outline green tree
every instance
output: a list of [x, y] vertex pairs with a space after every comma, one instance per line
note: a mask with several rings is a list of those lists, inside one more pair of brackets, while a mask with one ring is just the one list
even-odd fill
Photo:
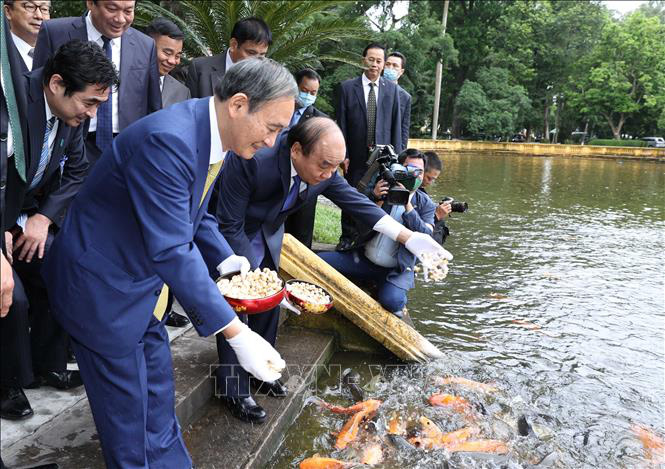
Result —
[[589, 55], [581, 60], [579, 67], [582, 71], [577, 80], [571, 83], [570, 99], [582, 113], [602, 116], [609, 126], [615, 139], [620, 139], [624, 122], [636, 113], [656, 107], [662, 109], [665, 105], [665, 26], [656, 17], [646, 18], [642, 12], [635, 12], [622, 20], [608, 23], [601, 32], [601, 40]]
[[245, 0], [213, 1], [183, 0], [163, 5], [146, 2], [138, 2], [136, 23], [140, 26], [148, 24], [154, 17], [161, 16], [169, 18], [181, 27], [186, 36], [185, 51], [189, 58], [220, 53], [227, 47], [232, 29], [237, 20], [253, 15], [261, 18], [270, 26], [273, 36], [273, 43], [268, 54], [273, 59], [283, 64], [294, 71], [305, 66], [320, 68], [323, 60], [334, 60], [359, 64], [359, 55], [346, 53], [340, 48], [334, 48], [326, 55], [319, 54], [319, 47], [324, 41], [338, 45], [349, 39], [367, 36], [362, 18], [342, 19], [335, 12], [343, 2], [337, 1], [313, 1], [293, 0], [255, 1]]
[[459, 117], [467, 126], [468, 130], [475, 134], [483, 134], [497, 136], [508, 136], [520, 129], [526, 112], [530, 109], [531, 103], [525, 88], [516, 83], [507, 69], [496, 67], [486, 67], [478, 71], [477, 82], [466, 80], [457, 97], [456, 105], [460, 112]]

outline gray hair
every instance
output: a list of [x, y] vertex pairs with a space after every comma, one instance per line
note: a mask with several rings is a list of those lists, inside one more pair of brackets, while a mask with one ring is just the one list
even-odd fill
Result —
[[215, 96], [223, 102], [238, 93], [243, 93], [249, 97], [249, 111], [254, 112], [267, 102], [288, 97], [296, 98], [298, 91], [297, 84], [291, 73], [282, 65], [268, 58], [248, 58], [236, 64], [224, 74], [223, 78], [215, 88]]

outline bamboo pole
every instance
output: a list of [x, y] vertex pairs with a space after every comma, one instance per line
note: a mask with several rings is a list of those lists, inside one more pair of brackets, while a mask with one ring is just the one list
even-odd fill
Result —
[[443, 355], [436, 347], [413, 328], [381, 307], [381, 305], [330, 266], [291, 235], [285, 233], [281, 252], [280, 269], [291, 277], [315, 283], [325, 288], [333, 297], [335, 309], [401, 359], [408, 362], [425, 362]]

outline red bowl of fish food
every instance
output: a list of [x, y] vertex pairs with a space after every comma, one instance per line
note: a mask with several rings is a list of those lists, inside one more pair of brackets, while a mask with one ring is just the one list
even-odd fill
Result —
[[303, 311], [313, 314], [323, 314], [332, 308], [333, 304], [333, 297], [322, 287], [311, 282], [295, 279], [291, 279], [286, 282], [285, 292], [287, 300], [292, 304]]
[[243, 314], [254, 314], [266, 312], [278, 306], [284, 298], [285, 290], [284, 281], [278, 277], [277, 273], [268, 269], [257, 269], [244, 274], [233, 272], [220, 277], [216, 283], [223, 296], [236, 313]]

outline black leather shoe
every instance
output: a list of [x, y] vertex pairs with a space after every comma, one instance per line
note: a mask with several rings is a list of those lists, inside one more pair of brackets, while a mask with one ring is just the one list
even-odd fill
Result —
[[33, 411], [28, 400], [23, 391], [20, 387], [13, 387], [11, 388], [4, 388], [0, 390], [0, 417], [9, 420], [19, 420], [33, 415]]
[[71, 371], [66, 371], [58, 372], [52, 371], [39, 373], [35, 375], [36, 379], [35, 382], [25, 387], [31, 389], [38, 388], [41, 386], [50, 386], [62, 390], [72, 389], [80, 386], [83, 384], [79, 371]]
[[246, 422], [259, 424], [264, 422], [267, 415], [265, 411], [261, 406], [257, 404], [251, 396], [246, 397], [221, 397], [222, 402], [224, 402], [231, 412], [233, 416]]
[[168, 313], [168, 315], [165, 324], [172, 327], [183, 327], [189, 324], [191, 322], [187, 317], [172, 311]]
[[342, 238], [338, 243], [335, 248], [336, 251], [341, 252], [347, 251], [351, 249], [353, 245], [352, 241], [348, 239]]
[[250, 383], [255, 392], [255, 393], [274, 397], [286, 397], [288, 393], [288, 390], [284, 384], [279, 380], [271, 382], [265, 382], [257, 379], [253, 377], [250, 378]]

